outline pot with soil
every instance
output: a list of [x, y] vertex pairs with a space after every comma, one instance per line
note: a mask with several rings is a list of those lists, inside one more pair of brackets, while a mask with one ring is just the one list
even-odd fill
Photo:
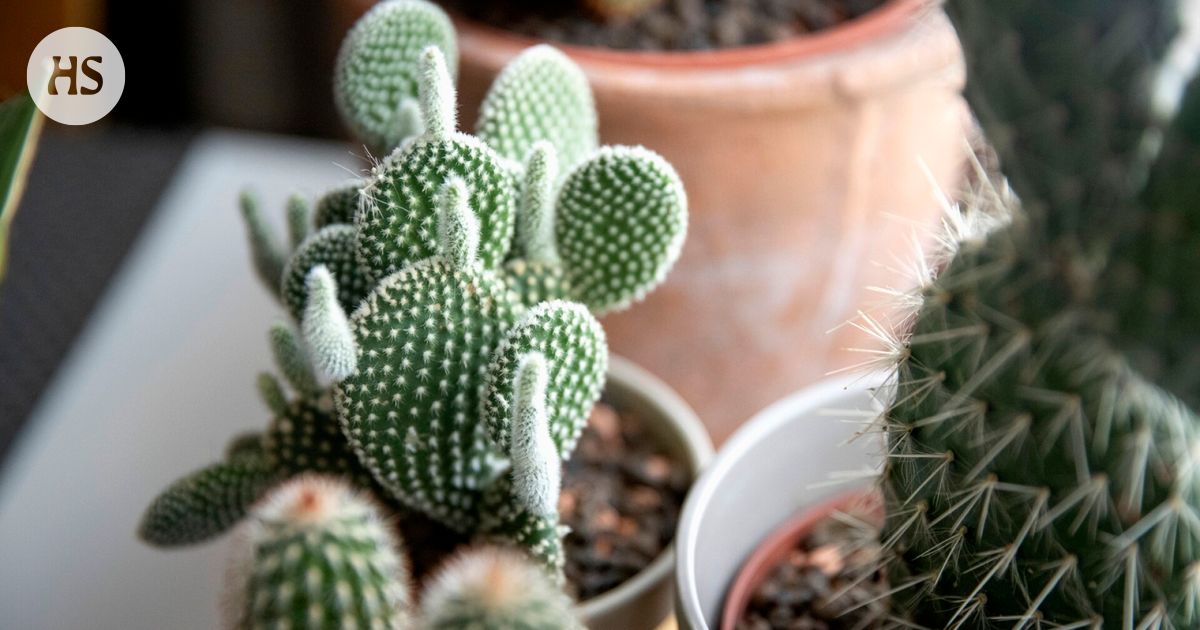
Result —
[[[854, 437], [878, 415], [880, 407], [876, 397], [883, 380], [879, 378], [855, 376], [822, 381], [781, 400], [756, 415], [732, 436], [694, 487], [687, 500], [676, 538], [676, 611], [679, 627], [688, 630], [713, 630], [736, 627], [723, 625], [727, 598], [734, 594], [742, 605], [752, 600], [766, 609], [765, 598], [756, 592], [763, 583], [781, 587], [801, 582], [793, 593], [816, 599], [830, 591], [830, 585], [842, 581], [840, 575], [826, 575], [828, 567], [846, 568], [842, 551], [829, 547], [827, 517], [837, 511], [863, 516], [854, 521], [869, 525], [871, 511], [851, 510], [846, 496], [859, 497], [874, 474], [880, 443], [871, 436]], [[737, 579], [748, 559], [757, 558], [751, 571], [753, 587]], [[780, 559], [790, 564], [780, 575], [773, 575]]]
[[289, 318], [272, 326], [269, 336], [277, 373], [263, 372], [257, 384], [271, 418], [264, 431], [234, 438], [222, 459], [175, 482], [150, 504], [138, 531], [144, 542], [164, 548], [204, 542], [236, 526], [242, 533], [228, 579], [230, 628], [288, 627], [303, 630], [519, 627], [558, 630], [586, 621], [593, 630], [655, 628], [669, 612], [670, 543], [683, 495], [711, 450], [706, 435], [690, 410], [664, 384], [611, 354], [597, 315], [624, 309], [654, 289], [669, 272], [685, 239], [688, 203], [678, 175], [662, 157], [643, 147], [597, 147], [594, 110], [583, 74], [566, 56], [546, 46], [524, 52], [489, 93], [495, 101], [477, 137], [457, 131], [453, 69], [457, 51], [452, 24], [441, 8], [422, 0], [384, 1], [360, 20], [344, 41], [336, 76], [338, 107], [362, 142], [389, 153], [362, 176], [314, 200], [294, 196], [287, 205], [288, 244], [282, 246], [250, 193], [240, 199], [256, 271]]
[[[718, 442], [758, 409], [856, 358], [843, 348], [873, 347], [874, 340], [843, 323], [876, 300], [867, 286], [904, 288], [912, 282], [891, 263], [909, 252], [911, 225], [933, 226], [939, 212], [930, 182], [952, 191], [962, 163], [961, 133], [966, 121], [959, 93], [963, 78], [959, 46], [946, 17], [927, 0], [667, 0], [636, 19], [598, 24], [571, 2], [476, 2], [450, 1], [460, 33], [460, 86], [464, 126], [474, 122], [485, 91], [502, 67], [526, 46], [548, 40], [580, 65], [594, 91], [603, 141], [641, 144], [662, 154], [676, 166], [687, 189], [691, 208], [689, 238], [675, 271], [662, 288], [637, 307], [604, 319], [614, 349], [663, 377], [695, 407]], [[341, 0], [347, 10], [362, 12], [370, 0]]]

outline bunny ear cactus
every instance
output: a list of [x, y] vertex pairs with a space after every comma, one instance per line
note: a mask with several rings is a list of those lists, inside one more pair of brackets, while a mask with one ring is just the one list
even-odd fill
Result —
[[583, 72], [562, 53], [548, 45], [538, 45], [525, 50], [500, 72], [481, 105], [476, 130], [478, 137], [507, 159], [519, 164], [525, 160], [537, 142], [549, 142], [555, 149], [566, 170], [573, 167], [595, 151], [598, 143], [597, 117], [592, 94]]
[[[1133, 3], [1099, 0], [1056, 5], [998, 0], [962, 0], [946, 5], [963, 39], [970, 70], [969, 99], [1009, 174], [1013, 192], [986, 189], [972, 201], [974, 211], [1015, 215], [1010, 226], [962, 241], [938, 277], [924, 285], [911, 334], [900, 347], [896, 394], [883, 419], [888, 445], [882, 484], [888, 512], [883, 535], [892, 587], [892, 613], [899, 624], [911, 627], [1055, 627], [1190, 628], [1200, 625], [1200, 424], [1195, 411], [1197, 391], [1160, 385], [1145, 366], [1171, 366], [1183, 353], [1165, 347], [1196, 339], [1196, 311], [1163, 309], [1131, 285], [1179, 282], [1195, 269], [1200, 250], [1165, 249], [1159, 216], [1174, 213], [1174, 227], [1193, 226], [1200, 198], [1194, 185], [1172, 185], [1197, 159], [1189, 127], [1200, 110], [1200, 93], [1183, 99], [1175, 126], [1156, 118], [1149, 87], [1160, 67], [1178, 7], [1168, 0]], [[1148, 310], [1166, 330], [1185, 332], [1155, 347], [1141, 325]], [[1166, 237], [1177, 245], [1196, 234]], [[1155, 138], [1165, 138], [1165, 150], [1154, 152]]]
[[316, 201], [313, 216], [314, 227], [318, 229], [337, 224], [353, 224], [360, 205], [361, 191], [367, 185], [365, 181], [353, 179], [327, 192]]
[[296, 630], [400, 630], [411, 626], [412, 607], [407, 566], [388, 524], [370, 502], [339, 481], [313, 476], [299, 477], [278, 488], [258, 505], [243, 530], [242, 555], [233, 563], [227, 614], [233, 630], [288, 628]]
[[423, 597], [422, 608], [425, 627], [431, 630], [458, 630], [466, 628], [481, 630], [572, 630], [582, 628], [569, 600], [541, 571], [525, 562], [519, 555], [504, 550], [485, 550], [461, 556], [450, 561], [436, 576]]
[[388, 0], [378, 4], [357, 22], [344, 41], [337, 61], [334, 82], [335, 103], [347, 126], [367, 145], [386, 152], [399, 145], [406, 139], [421, 132], [415, 115], [420, 79], [418, 59], [429, 46], [440, 49], [450, 73], [457, 69], [457, 46], [453, 27], [447, 15], [437, 6], [421, 0]]

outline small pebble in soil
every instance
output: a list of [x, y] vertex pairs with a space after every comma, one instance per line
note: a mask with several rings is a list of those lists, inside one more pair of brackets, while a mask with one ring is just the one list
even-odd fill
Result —
[[772, 572], [752, 596], [746, 611], [736, 626], [737, 630], [823, 630], [876, 629], [884, 626], [880, 604], [871, 601], [887, 591], [885, 579], [876, 568], [879, 551], [874, 529], [864, 525], [871, 517], [855, 514], [852, 521], [856, 526], [849, 525], [850, 519], [830, 518], [818, 525]]
[[861, 16], [883, 5], [888, 0], [665, 0], [638, 16], [602, 21], [581, 8], [583, 3], [576, 0], [441, 0], [447, 7], [494, 26], [546, 40], [579, 45], [638, 50], [696, 50], [754, 45], [778, 41], [800, 34], [825, 30]]

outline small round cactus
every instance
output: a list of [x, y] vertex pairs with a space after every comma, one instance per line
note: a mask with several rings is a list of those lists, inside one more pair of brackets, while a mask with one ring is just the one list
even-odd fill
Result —
[[452, 24], [444, 12], [434, 4], [418, 0], [387, 0], [376, 5], [358, 22], [345, 39], [337, 61], [334, 83], [335, 102], [345, 122], [358, 137], [369, 146], [388, 151], [415, 132], [411, 125], [411, 105], [418, 97], [419, 77], [417, 59], [428, 46], [436, 46], [444, 56], [451, 73], [457, 68], [457, 47]]
[[353, 224], [360, 205], [361, 192], [367, 183], [363, 180], [353, 179], [327, 192], [317, 200], [313, 213], [314, 228], [318, 229], [337, 224]]
[[243, 556], [234, 561], [228, 615], [235, 630], [290, 628], [297, 630], [399, 630], [410, 627], [411, 609], [407, 567], [390, 527], [369, 501], [338, 480], [304, 475], [272, 491], [254, 510], [243, 531]]
[[573, 630], [582, 627], [568, 599], [557, 586], [547, 580], [543, 572], [513, 552], [499, 549], [485, 549], [457, 557], [439, 571], [423, 597], [422, 609], [425, 626], [431, 630], [459, 630], [467, 628], [479, 630]]

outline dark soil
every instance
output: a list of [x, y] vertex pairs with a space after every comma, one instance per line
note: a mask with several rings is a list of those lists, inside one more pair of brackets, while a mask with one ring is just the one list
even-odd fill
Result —
[[587, 12], [579, 0], [442, 0], [448, 7], [484, 23], [541, 39], [570, 44], [621, 49], [648, 50], [701, 50], [765, 44], [827, 29], [860, 16], [884, 4], [888, 0], [664, 0], [639, 16], [605, 21]]
[[579, 601], [589, 599], [613, 588], [632, 577], [656, 558], [672, 540], [689, 481], [686, 469], [668, 457], [645, 431], [641, 417], [623, 410], [618, 411], [603, 402], [595, 407], [573, 456], [565, 465], [563, 489], [559, 506], [563, 521], [572, 530], [565, 538], [567, 560], [565, 571], [568, 583]]
[[[571, 594], [582, 602], [622, 584], [651, 563], [670, 544], [689, 483], [687, 469], [664, 454], [653, 438], [645, 433], [639, 416], [601, 402], [596, 405], [573, 455], [564, 468], [560, 510], [563, 524], [571, 529], [565, 540], [566, 562], [565, 572]], [[401, 518], [398, 527], [410, 559], [413, 575], [418, 584], [450, 555], [470, 542], [464, 537], [416, 513]]]
[[858, 527], [852, 527], [844, 520], [830, 518], [818, 525], [774, 570], [753, 595], [748, 608], [737, 626], [737, 630], [827, 630], [874, 629], [883, 627], [884, 611], [881, 595], [887, 590], [885, 579], [877, 569], [878, 548], [874, 528], [862, 528], [863, 519], [855, 518]]

